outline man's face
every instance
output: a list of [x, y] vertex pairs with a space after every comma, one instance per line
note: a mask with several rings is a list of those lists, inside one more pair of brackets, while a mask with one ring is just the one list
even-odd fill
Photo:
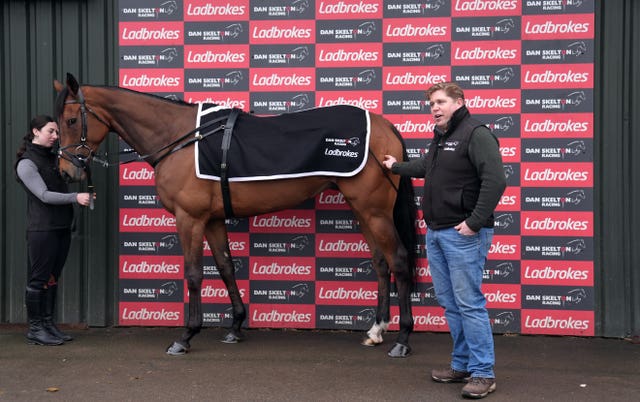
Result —
[[445, 132], [454, 112], [464, 105], [464, 103], [462, 98], [454, 99], [446, 95], [446, 93], [442, 90], [438, 90], [431, 94], [429, 101], [431, 109], [431, 113], [434, 119], [435, 125]]

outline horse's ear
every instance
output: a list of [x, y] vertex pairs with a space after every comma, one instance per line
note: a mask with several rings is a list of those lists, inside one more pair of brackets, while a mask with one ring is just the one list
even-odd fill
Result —
[[71, 73], [67, 73], [67, 78], [66, 80], [67, 86], [72, 94], [76, 95], [78, 93], [79, 85], [76, 79]]
[[54, 80], [54, 88], [56, 91], [56, 92], [60, 93], [63, 89], [64, 88], [62, 83], [60, 81], [56, 80]]

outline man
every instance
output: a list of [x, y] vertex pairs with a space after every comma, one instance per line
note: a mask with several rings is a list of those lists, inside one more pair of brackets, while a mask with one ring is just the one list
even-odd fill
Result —
[[448, 82], [434, 85], [426, 92], [435, 124], [434, 137], [424, 157], [407, 162], [397, 162], [393, 156], [386, 155], [383, 164], [395, 174], [424, 178], [423, 216], [428, 228], [426, 239], [427, 257], [438, 302], [444, 309], [453, 342], [452, 360], [448, 369], [432, 370], [432, 380], [443, 383], [466, 382], [462, 390], [462, 396], [476, 399], [483, 398], [496, 389], [494, 369], [495, 360], [493, 338], [484, 296], [481, 290], [484, 264], [493, 238], [494, 211], [506, 187], [506, 181], [498, 141], [488, 128], [472, 117], [466, 107], [462, 89], [455, 83]]

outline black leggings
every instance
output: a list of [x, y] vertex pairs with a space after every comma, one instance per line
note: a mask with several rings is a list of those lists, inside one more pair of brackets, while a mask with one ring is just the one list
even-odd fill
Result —
[[53, 231], [27, 231], [28, 262], [29, 266], [28, 279], [28, 286], [33, 289], [44, 289], [52, 280], [51, 284], [55, 284], [60, 276], [62, 270], [67, 258], [70, 246], [71, 234], [71, 230], [57, 230]]

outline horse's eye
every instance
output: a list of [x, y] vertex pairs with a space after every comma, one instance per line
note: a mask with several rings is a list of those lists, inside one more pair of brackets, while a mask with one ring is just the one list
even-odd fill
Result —
[[75, 124], [77, 120], [76, 118], [71, 118], [67, 120], [67, 126], [69, 127]]

